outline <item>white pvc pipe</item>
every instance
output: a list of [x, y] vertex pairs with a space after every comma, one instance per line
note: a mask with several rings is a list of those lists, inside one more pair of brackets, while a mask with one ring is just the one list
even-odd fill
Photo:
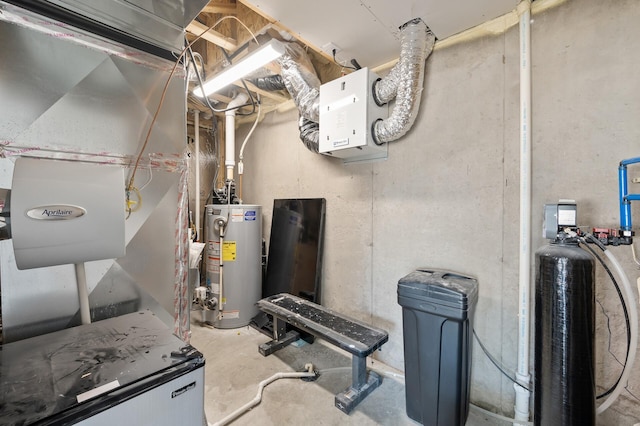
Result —
[[88, 292], [86, 281], [86, 272], [84, 263], [75, 263], [75, 269], [80, 310], [81, 322], [83, 324], [90, 324], [91, 322]]
[[248, 95], [244, 92], [238, 92], [227, 107], [228, 109], [225, 113], [225, 156], [226, 178], [228, 180], [233, 180], [234, 176], [235, 160], [235, 120], [236, 108], [237, 108], [245, 104], [248, 100]]
[[200, 111], [195, 109], [194, 114], [194, 133], [195, 135], [194, 140], [195, 160], [194, 158], [195, 166], [195, 225], [197, 237], [197, 241], [202, 241], [201, 237], [200, 220], [201, 214], [200, 207], [201, 209], [200, 202], [200, 144], [199, 119]]
[[604, 252], [616, 271], [622, 282], [622, 287], [624, 291], [622, 293], [624, 302], [629, 309], [630, 332], [631, 336], [629, 347], [629, 354], [623, 372], [615, 389], [603, 403], [597, 408], [596, 413], [599, 414], [603, 413], [618, 397], [627, 384], [636, 356], [638, 341], [638, 309], [635, 300], [632, 287], [628, 278], [617, 259], [609, 250], [605, 250]]
[[[263, 390], [266, 386], [275, 381], [284, 378], [296, 378], [313, 377], [316, 375], [311, 364], [308, 364], [304, 367], [308, 370], [304, 372], [283, 372], [277, 373], [265, 380], [259, 383], [258, 390], [256, 397], [221, 420], [213, 424], [213, 426], [223, 426], [229, 423], [261, 402]], [[208, 426], [212, 426], [210, 422]]]
[[532, 426], [534, 422], [525, 421], [527, 420], [518, 420], [514, 419], [494, 413], [472, 403], [469, 403], [470, 407], [478, 411], [484, 415], [492, 417], [497, 419], [503, 422], [510, 422], [515, 425], [519, 425]]
[[[524, 420], [518, 420], [514, 419], [494, 413], [472, 403], [469, 403], [470, 407], [477, 410], [486, 416], [490, 416], [498, 419], [504, 422], [511, 422], [517, 425], [523, 425], [530, 426], [534, 423]], [[373, 371], [386, 378], [394, 379], [404, 384], [405, 382], [405, 375], [402, 373], [398, 373], [370, 366], [366, 369]], [[320, 375], [335, 372], [343, 372], [352, 371], [352, 367], [333, 367], [335, 368], [323, 369], [318, 372]]]
[[[519, 383], [530, 383], [529, 363], [530, 315], [531, 236], [531, 81], [530, 18], [531, 4], [529, 0], [525, 0], [519, 3], [517, 10], [520, 19], [519, 23], [520, 37], [520, 213], [519, 266], [518, 353], [516, 378]], [[530, 392], [522, 386], [514, 383], [515, 393], [515, 420], [524, 421], [529, 420]]]

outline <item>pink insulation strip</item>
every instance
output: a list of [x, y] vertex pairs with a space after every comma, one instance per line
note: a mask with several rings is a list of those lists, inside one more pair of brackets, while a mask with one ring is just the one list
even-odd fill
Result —
[[188, 279], [188, 191], [188, 170], [184, 165], [187, 163], [182, 158], [179, 162], [182, 166], [180, 172], [180, 176], [175, 235], [176, 239], [175, 250], [175, 271], [174, 294], [174, 333], [183, 340], [188, 343], [190, 339]]

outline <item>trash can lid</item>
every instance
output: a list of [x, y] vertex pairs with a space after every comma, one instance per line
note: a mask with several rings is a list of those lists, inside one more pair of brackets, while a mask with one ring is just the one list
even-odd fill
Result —
[[430, 268], [420, 268], [415, 271], [400, 279], [398, 283], [398, 294], [405, 297], [411, 297], [444, 303], [451, 303], [456, 306], [466, 308], [477, 300], [478, 294], [478, 287], [477, 280], [473, 277], [449, 271]]

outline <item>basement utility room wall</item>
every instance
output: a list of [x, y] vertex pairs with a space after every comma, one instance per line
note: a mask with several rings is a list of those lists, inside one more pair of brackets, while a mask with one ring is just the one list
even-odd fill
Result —
[[[264, 230], [269, 233], [273, 198], [325, 197], [327, 204], [322, 304], [390, 331], [390, 340], [375, 357], [401, 370], [403, 366], [401, 307], [397, 303], [397, 281], [420, 266], [448, 269], [478, 277], [480, 292], [474, 327], [488, 349], [507, 367], [516, 369], [517, 344], [519, 180], [519, 39], [517, 26], [504, 28], [508, 18], [493, 23], [504, 30], [491, 34], [487, 31], [469, 32], [466, 42], [439, 44], [427, 62], [420, 112], [413, 128], [403, 139], [390, 144], [387, 161], [344, 166], [340, 160], [310, 153], [298, 139], [297, 112], [272, 113], [258, 126], [245, 152], [244, 199], [264, 206]], [[543, 205], [565, 198], [577, 199], [580, 223], [615, 227], [618, 223], [617, 166], [620, 159], [640, 156], [640, 8], [634, 0], [603, 2], [596, 0], [571, 0], [536, 13], [547, 2], [535, 1], [532, 29], [533, 67], [533, 206], [532, 230], [534, 250], [546, 243], [541, 235]], [[625, 336], [618, 299], [606, 277], [597, 269], [597, 307], [597, 380], [602, 390], [614, 383], [621, 368], [616, 359], [624, 360]], [[473, 356], [472, 402], [505, 413], [513, 413], [513, 386], [493, 366], [475, 344]], [[598, 420], [601, 425], [628, 425], [640, 421], [640, 371], [637, 367], [619, 401]], [[628, 247], [611, 247], [630, 275], [637, 272]], [[609, 335], [604, 311], [611, 320], [611, 353], [608, 349]], [[237, 138], [244, 138], [250, 126], [242, 126]], [[633, 214], [640, 218], [639, 208], [635, 204]]]

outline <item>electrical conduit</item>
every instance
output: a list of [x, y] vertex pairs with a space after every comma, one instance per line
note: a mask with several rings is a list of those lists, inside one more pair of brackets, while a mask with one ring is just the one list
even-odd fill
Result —
[[257, 125], [260, 119], [261, 111], [261, 104], [260, 97], [258, 94], [258, 108], [255, 120], [250, 130], [246, 136], [241, 146], [239, 153], [238, 171], [239, 179], [239, 189], [238, 194], [242, 204], [242, 177], [244, 173], [244, 166], [243, 162], [244, 156], [244, 152], [245, 148]]
[[[517, 11], [520, 19], [519, 23], [520, 37], [520, 211], [519, 266], [518, 353], [516, 379], [519, 383], [528, 384], [531, 378], [529, 371], [530, 309], [531, 243], [531, 62], [530, 41], [531, 1], [525, 0], [518, 4]], [[514, 384], [515, 392], [515, 420], [524, 421], [529, 420], [530, 393], [526, 388], [518, 384]]]

